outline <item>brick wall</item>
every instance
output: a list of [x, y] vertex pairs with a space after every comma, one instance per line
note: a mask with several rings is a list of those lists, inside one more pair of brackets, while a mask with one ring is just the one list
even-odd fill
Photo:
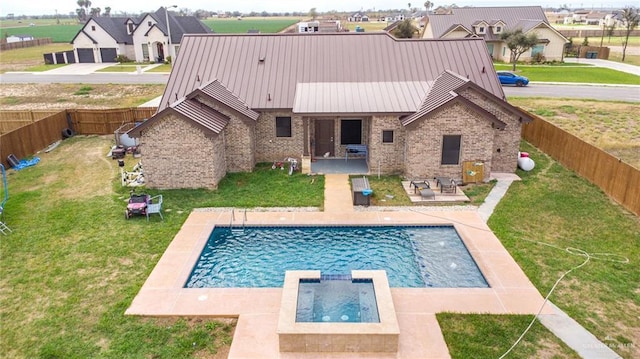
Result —
[[472, 89], [467, 89], [460, 94], [471, 100], [489, 112], [508, 125], [502, 130], [494, 131], [492, 163], [492, 170], [496, 172], [515, 172], [517, 165], [517, 153], [519, 149], [521, 134], [521, 123], [518, 116], [510, 112], [506, 111], [492, 99], [488, 98], [482, 94]]
[[[414, 179], [423, 178], [427, 179], [436, 176], [448, 176], [458, 180], [462, 179], [462, 163], [466, 161], [484, 161], [486, 180], [492, 169], [492, 154], [494, 131], [487, 120], [480, 118], [478, 114], [458, 103], [457, 103], [450, 106], [442, 108], [436, 111], [429, 117], [414, 122], [407, 126], [406, 138], [407, 144], [406, 148], [405, 177]], [[441, 165], [443, 135], [461, 135], [461, 151], [459, 165]]]
[[[294, 157], [300, 161], [304, 151], [304, 131], [303, 120], [301, 116], [295, 116], [290, 112], [262, 112], [257, 122], [256, 126], [255, 157], [257, 162], [265, 162], [280, 161], [288, 157]], [[276, 117], [291, 117], [291, 137], [276, 137]]]
[[255, 163], [255, 129], [256, 125], [253, 120], [247, 119], [229, 108], [217, 102], [212, 102], [206, 97], [199, 96], [198, 100], [204, 103], [230, 118], [228, 125], [223, 129], [224, 139], [224, 146], [226, 154], [227, 168], [227, 172], [249, 172], [253, 170]]
[[169, 115], [152, 124], [144, 131], [140, 141], [140, 149], [143, 156], [143, 164], [147, 186], [160, 189], [183, 188], [204, 188], [215, 189], [220, 180], [226, 173], [225, 153], [223, 137], [218, 135], [213, 138], [205, 138], [205, 133], [190, 122], [173, 115]]
[[[369, 152], [369, 164], [371, 172], [377, 172], [380, 168], [380, 172], [386, 174], [398, 174], [403, 172], [405, 168], [404, 157], [404, 152], [406, 136], [406, 131], [404, 127], [397, 116], [374, 116], [370, 126], [370, 139], [368, 140]], [[382, 143], [382, 133], [387, 130], [393, 130], [393, 143]]]

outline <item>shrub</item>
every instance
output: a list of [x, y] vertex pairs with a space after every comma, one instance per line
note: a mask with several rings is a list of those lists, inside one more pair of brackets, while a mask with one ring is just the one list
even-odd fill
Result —
[[121, 63], [132, 62], [134, 62], [126, 56], [121, 54], [116, 57], [116, 61]]

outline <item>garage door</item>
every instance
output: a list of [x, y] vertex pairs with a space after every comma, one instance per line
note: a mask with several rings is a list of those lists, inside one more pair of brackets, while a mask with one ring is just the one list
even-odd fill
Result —
[[116, 62], [117, 52], [115, 48], [100, 48], [100, 50], [101, 58], [103, 63], [110, 62]]
[[89, 48], [78, 48], [77, 50], [78, 58], [78, 62], [81, 63], [95, 63], [95, 61], [93, 53], [93, 49]]

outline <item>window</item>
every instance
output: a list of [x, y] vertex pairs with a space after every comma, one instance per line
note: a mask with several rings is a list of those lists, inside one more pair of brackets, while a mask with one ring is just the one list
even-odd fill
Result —
[[96, 30], [95, 26], [91, 26], [91, 30], [94, 31]]
[[461, 137], [460, 135], [444, 135], [443, 137], [442, 154], [441, 165], [455, 165], [459, 164]]
[[292, 133], [291, 128], [291, 117], [276, 117], [276, 137], [291, 137]]
[[146, 44], [142, 44], [142, 49], [143, 57], [147, 62], [149, 59], [149, 51], [148, 44], [144, 43]]
[[382, 143], [393, 143], [394, 137], [394, 131], [392, 130], [383, 130], [382, 133]]
[[478, 33], [480, 34], [484, 34], [485, 32], [485, 28], [484, 26], [480, 26], [479, 28], [478, 26]]
[[148, 21], [148, 25], [150, 28], [153, 24], [152, 21]]
[[129, 34], [133, 32], [134, 28], [134, 24], [133, 23], [129, 23], [127, 24], [128, 28], [128, 32]]
[[500, 26], [496, 26], [495, 31], [496, 34], [501, 33], [502, 29], [502, 27]]
[[531, 54], [532, 57], [536, 56], [538, 54], [543, 54], [544, 50], [544, 45], [536, 45], [532, 47]]
[[362, 144], [362, 120], [358, 119], [353, 120], [341, 120], [341, 145], [354, 144]]

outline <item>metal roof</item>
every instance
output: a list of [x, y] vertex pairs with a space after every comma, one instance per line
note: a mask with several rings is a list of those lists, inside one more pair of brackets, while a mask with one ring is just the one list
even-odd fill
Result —
[[335, 82], [313, 83], [299, 83], [296, 85], [293, 113], [308, 114], [315, 113], [319, 114], [326, 113], [336, 114], [347, 113], [413, 113], [418, 109], [429, 88], [428, 82]]
[[204, 83], [217, 79], [222, 85], [252, 109], [293, 109], [297, 83], [325, 83], [420, 82], [431, 82], [447, 69], [468, 78], [500, 99], [505, 97], [496, 75], [484, 41], [480, 39], [435, 40], [415, 39], [397, 39], [386, 33], [341, 33], [327, 34], [319, 33], [312, 36], [305, 34], [216, 34], [185, 35], [182, 40], [180, 51], [169, 78], [159, 109], [167, 107], [169, 103], [186, 96]]
[[[485, 21], [489, 24], [495, 24], [498, 20], [502, 21], [507, 29], [514, 29], [518, 27], [537, 25], [541, 23], [549, 24], [545, 14], [541, 6], [533, 6], [511, 7], [474, 7], [452, 8], [450, 14], [433, 14], [429, 15], [429, 23], [431, 27], [434, 38], [439, 38], [446, 34], [449, 29], [454, 25], [462, 25], [468, 29], [472, 29], [473, 25], [481, 21]], [[524, 33], [532, 28], [523, 28]], [[524, 20], [531, 20], [528, 22], [521, 22]], [[487, 32], [492, 31], [487, 28]]]
[[456, 74], [449, 72], [443, 72], [435, 81], [427, 96], [424, 100], [419, 110], [412, 115], [402, 120], [402, 124], [406, 125], [424, 116], [440, 106], [459, 95], [453, 91], [469, 81]]
[[194, 99], [183, 99], [151, 117], [151, 118], [130, 130], [126, 133], [134, 137], [140, 137], [142, 132], [149, 126], [165, 116], [168, 113], [173, 113], [192, 123], [196, 126], [200, 128], [209, 136], [220, 133], [229, 122], [230, 118], [205, 104]]
[[[204, 85], [197, 90], [200, 90], [193, 93], [193, 95], [201, 93], [207, 96], [211, 99], [215, 100], [250, 119], [257, 120], [260, 114], [254, 111], [253, 111], [242, 101], [234, 94], [232, 93], [215, 79], [214, 81]], [[189, 98], [193, 96], [190, 94]]]

